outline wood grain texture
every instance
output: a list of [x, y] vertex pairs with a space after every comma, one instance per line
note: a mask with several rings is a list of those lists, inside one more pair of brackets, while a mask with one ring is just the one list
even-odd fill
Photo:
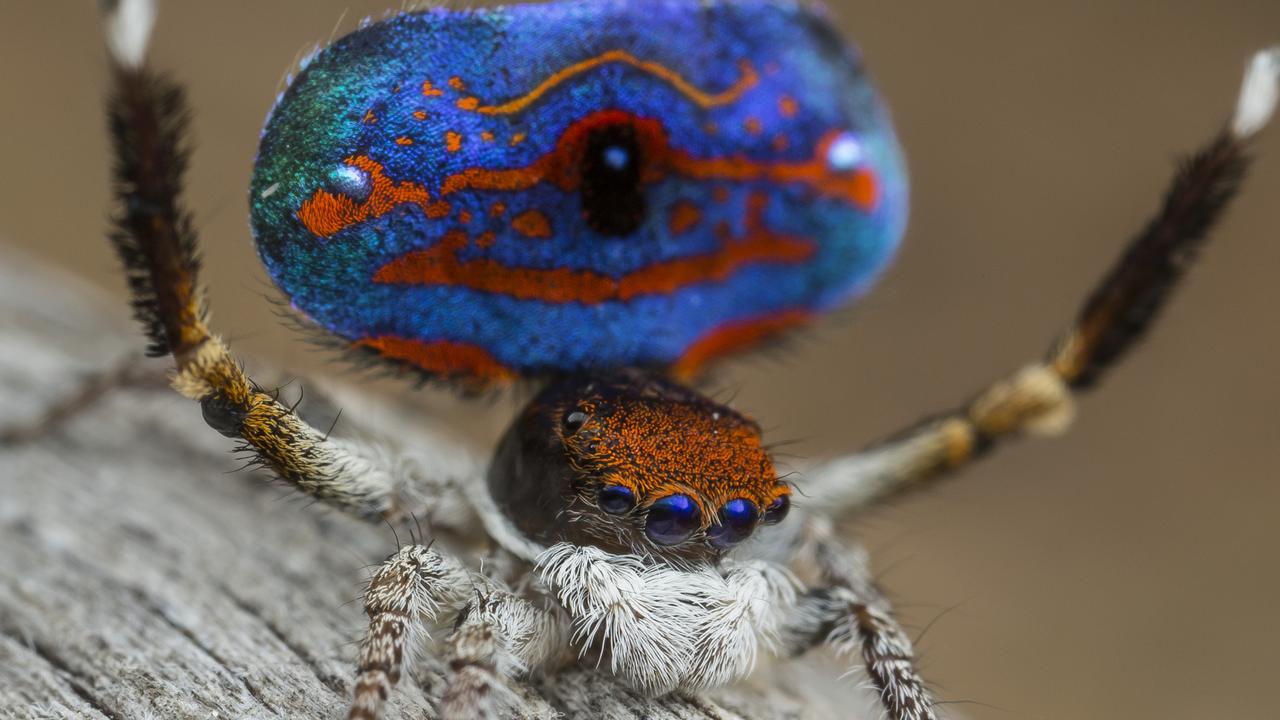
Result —
[[[236, 467], [228, 442], [202, 424], [198, 406], [153, 386], [117, 391], [35, 442], [0, 451], [0, 718], [338, 718], [346, 709], [356, 644], [365, 622], [357, 599], [368, 569], [396, 548], [390, 532], [325, 510]], [[65, 277], [0, 248], [0, 428], [30, 420], [71, 391], [85, 376], [130, 356], [141, 342], [110, 305]], [[585, 668], [538, 680], [524, 690], [528, 717], [607, 718], [846, 718], [867, 704], [838, 673], [819, 659], [767, 667], [748, 683], [704, 698], [644, 699]], [[430, 718], [443, 681], [439, 662], [427, 655], [394, 693], [389, 718]]]

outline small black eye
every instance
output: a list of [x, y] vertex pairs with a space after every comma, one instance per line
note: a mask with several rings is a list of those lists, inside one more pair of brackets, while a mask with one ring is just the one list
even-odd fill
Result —
[[651, 540], [657, 544], [666, 546], [678, 544], [687, 540], [700, 525], [700, 511], [696, 502], [689, 495], [677, 494], [661, 498], [652, 504], [647, 511], [646, 533]]
[[722, 548], [726, 548], [741, 542], [751, 535], [759, 518], [759, 513], [755, 504], [748, 500], [739, 498], [726, 502], [720, 509], [717, 523], [708, 530], [708, 537], [713, 545]]
[[586, 421], [588, 416], [584, 412], [575, 410], [566, 415], [564, 419], [564, 427], [566, 434], [572, 435], [578, 431]]
[[629, 487], [618, 485], [606, 485], [597, 491], [597, 503], [601, 510], [612, 515], [622, 515], [634, 508], [636, 503], [633, 491]]
[[762, 522], [768, 525], [776, 524], [782, 521], [788, 515], [790, 504], [789, 495], [782, 495], [775, 499], [766, 509]]
[[641, 172], [644, 160], [634, 127], [624, 122], [605, 126], [593, 131], [587, 136], [581, 167], [581, 195], [584, 219], [592, 229], [604, 235], [625, 236], [635, 231], [643, 221], [646, 208], [646, 200], [641, 184]]

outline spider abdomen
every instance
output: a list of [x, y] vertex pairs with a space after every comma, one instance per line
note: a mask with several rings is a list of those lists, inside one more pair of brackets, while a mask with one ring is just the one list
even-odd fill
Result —
[[348, 343], [435, 375], [488, 385], [531, 374], [641, 366], [693, 373], [707, 361], [799, 324], [865, 288], [892, 258], [905, 218], [905, 177], [891, 126], [856, 57], [817, 11], [805, 4], [760, 0], [738, 3], [677, 0], [649, 3], [592, 0], [466, 11], [434, 9], [367, 26], [323, 50], [299, 73], [274, 109], [264, 131], [251, 192], [254, 234], [268, 271], [298, 310]]

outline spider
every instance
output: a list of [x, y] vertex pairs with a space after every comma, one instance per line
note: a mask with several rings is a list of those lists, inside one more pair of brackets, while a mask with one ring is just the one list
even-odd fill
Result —
[[699, 391], [696, 382], [715, 360], [770, 340], [865, 291], [892, 257], [905, 222], [905, 175], [890, 122], [859, 61], [816, 5], [781, 0], [632, 2], [570, 0], [489, 10], [426, 9], [367, 24], [307, 59], [267, 119], [250, 193], [253, 232], [268, 272], [304, 320], [362, 359], [388, 362], [473, 393], [527, 379], [538, 391], [512, 422], [484, 471], [453, 476], [395, 461], [310, 426], [246, 375], [207, 323], [192, 223], [180, 200], [187, 111], [180, 87], [148, 67], [144, 58], [155, 9], [145, 0], [103, 4], [116, 92], [109, 109], [116, 154], [116, 245], [153, 353], [175, 358], [174, 389], [200, 404], [205, 421], [299, 491], [355, 516], [395, 523], [426, 516], [434, 533], [493, 542], [495, 559], [479, 568], [426, 542], [403, 546], [377, 569], [363, 597], [369, 624], [359, 648], [350, 718], [377, 718], [417, 651], [429, 643], [449, 661], [440, 714], [445, 718], [499, 717], [513, 713], [521, 678], [591, 663], [647, 697], [707, 691], [748, 676], [760, 655], [793, 656], [825, 644], [858, 658], [891, 719], [936, 718], [936, 705], [914, 665], [912, 647], [859, 551], [836, 538], [831, 520], [929, 483], [1022, 434], [1061, 432], [1072, 420], [1072, 395], [1093, 385], [1144, 334], [1244, 178], [1249, 140], [1269, 121], [1277, 101], [1280, 47], [1253, 57], [1231, 122], [1179, 169], [1159, 210], [1089, 297], [1074, 322], [1045, 357], [993, 383], [966, 402], [856, 453], [807, 468], [802, 481], [782, 478], [756, 421]]

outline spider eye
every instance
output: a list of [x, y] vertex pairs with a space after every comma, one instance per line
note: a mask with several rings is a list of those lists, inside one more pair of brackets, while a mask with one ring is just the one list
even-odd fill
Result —
[[634, 493], [630, 488], [620, 485], [606, 485], [597, 491], [597, 503], [599, 508], [606, 513], [613, 515], [621, 515], [625, 514], [634, 508], [636, 503]]
[[634, 127], [625, 123], [614, 123], [595, 130], [587, 136], [581, 163], [581, 196], [584, 219], [593, 230], [604, 235], [625, 236], [635, 231], [642, 223], [646, 209], [646, 200], [641, 185], [641, 171], [644, 160]]
[[648, 508], [645, 532], [651, 540], [660, 545], [675, 545], [687, 540], [700, 525], [701, 517], [698, 505], [689, 495], [677, 494], [660, 498]]
[[564, 427], [567, 434], [571, 435], [577, 432], [587, 420], [587, 414], [581, 411], [573, 411], [564, 417]]
[[717, 524], [713, 525], [708, 532], [708, 536], [712, 544], [721, 548], [726, 548], [741, 542], [751, 535], [759, 518], [759, 512], [755, 504], [745, 499], [738, 498], [726, 502], [720, 509]]
[[781, 495], [769, 504], [762, 520], [763, 524], [772, 525], [781, 522], [787, 515], [789, 511], [790, 505], [789, 495]]

